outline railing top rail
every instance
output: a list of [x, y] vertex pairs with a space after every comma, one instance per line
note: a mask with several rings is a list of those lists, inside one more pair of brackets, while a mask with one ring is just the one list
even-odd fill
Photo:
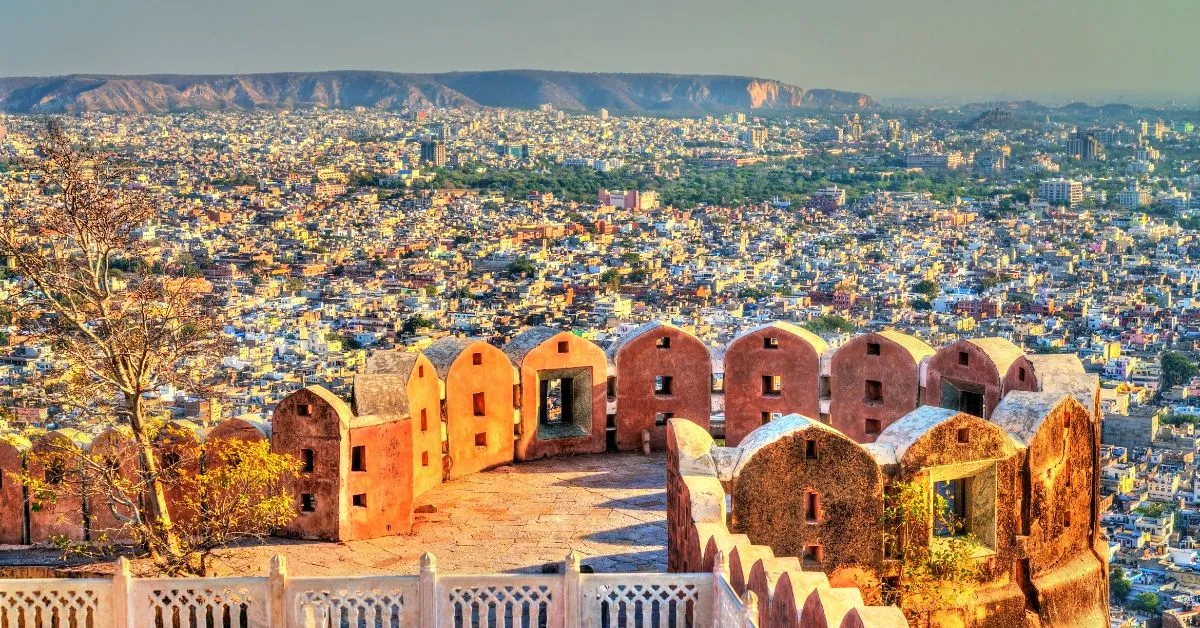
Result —
[[[418, 584], [420, 579], [418, 575], [372, 575], [370, 576], [307, 576], [301, 577], [289, 576], [287, 581], [289, 585], [325, 585], [329, 588], [345, 588], [367, 583], [380, 582], [395, 584]], [[444, 574], [439, 578], [446, 578]]]
[[477, 584], [489, 586], [499, 584], [540, 584], [557, 585], [562, 583], [564, 577], [560, 574], [490, 574], [486, 575], [472, 574], [438, 574], [439, 583], [460, 584]]
[[218, 578], [182, 578], [156, 577], [154, 578], [135, 578], [131, 581], [134, 586], [143, 587], [164, 587], [178, 590], [183, 589], [205, 588], [210, 589], [233, 586], [246, 587], [267, 587], [268, 577], [240, 577]]
[[633, 572], [631, 573], [597, 573], [581, 574], [581, 582], [610, 583], [637, 584], [691, 584], [711, 586], [713, 574], [709, 573], [657, 573]]
[[111, 586], [112, 578], [32, 578], [30, 579], [0, 579], [0, 590], [35, 588], [90, 588]]

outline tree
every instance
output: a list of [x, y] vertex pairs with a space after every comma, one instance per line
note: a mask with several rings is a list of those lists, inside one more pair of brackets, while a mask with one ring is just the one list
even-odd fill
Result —
[[536, 265], [530, 260], [524, 257], [520, 257], [510, 263], [507, 269], [508, 274], [514, 277], [519, 276], [529, 276], [535, 273], [537, 269]]
[[1110, 594], [1112, 599], [1119, 603], [1123, 603], [1128, 597], [1132, 589], [1132, 583], [1127, 577], [1123, 568], [1119, 566], [1113, 566], [1110, 573]]
[[1177, 351], [1168, 351], [1162, 354], [1160, 360], [1162, 375], [1162, 390], [1166, 391], [1174, 387], [1188, 383], [1198, 372], [1197, 366], [1184, 355]]
[[818, 317], [802, 326], [816, 334], [829, 333], [851, 333], [855, 328], [854, 324], [848, 320], [838, 315], [827, 314]]
[[[24, 332], [53, 345], [66, 367], [51, 373], [45, 395], [72, 420], [112, 422], [129, 427], [138, 459], [143, 504], [123, 512], [136, 539], [162, 567], [183, 562], [185, 552], [167, 506], [162, 472], [153, 447], [150, 393], [166, 385], [202, 394], [207, 370], [217, 365], [226, 348], [217, 308], [208, 297], [204, 280], [184, 276], [180, 269], [168, 266], [160, 273], [134, 262], [148, 257], [147, 245], [133, 234], [152, 220], [156, 212], [147, 197], [129, 186], [133, 169], [114, 157], [85, 148], [77, 150], [61, 128], [51, 125], [30, 166], [42, 189], [42, 196], [18, 200], [10, 197], [0, 214], [0, 256], [10, 258], [28, 304], [50, 315], [24, 318]], [[115, 263], [124, 261], [128, 269], [120, 274]]]
[[920, 294], [925, 296], [927, 300], [931, 301], [937, 297], [940, 293], [940, 287], [936, 282], [929, 280], [923, 280], [913, 285], [913, 292], [916, 294]]
[[1158, 596], [1151, 592], [1143, 592], [1134, 597], [1130, 605], [1132, 609], [1146, 614], [1153, 615], [1161, 612], [1161, 601]]
[[979, 579], [978, 568], [972, 557], [979, 543], [970, 534], [941, 537], [930, 543], [929, 533], [930, 527], [961, 531], [965, 524], [955, 516], [946, 499], [921, 482], [902, 482], [890, 487], [884, 498], [884, 543], [898, 559], [900, 572], [897, 584], [885, 590], [885, 601], [900, 605], [910, 622], [926, 624], [943, 609], [959, 606], [969, 597]]
[[407, 336], [415, 335], [420, 329], [432, 327], [436, 322], [419, 314], [410, 317], [406, 319], [401, 328], [401, 334]]
[[[154, 422], [155, 439], [161, 444], [160, 483], [175, 497], [170, 506], [178, 518], [172, 523], [181, 551], [164, 557], [159, 569], [169, 575], [187, 574], [208, 575], [211, 554], [243, 539], [262, 539], [297, 515], [294, 500], [282, 487], [301, 469], [296, 458], [271, 452], [268, 440], [213, 439], [201, 441], [174, 424]], [[32, 509], [44, 508], [69, 495], [82, 502], [107, 504], [112, 518], [91, 517], [92, 544], [83, 545], [56, 538], [56, 544], [66, 551], [80, 553], [107, 552], [115, 541], [127, 538], [139, 539], [142, 534], [135, 521], [145, 487], [139, 476], [138, 452], [131, 441], [118, 437], [82, 452], [69, 441], [52, 441], [32, 455], [33, 468], [70, 470], [49, 476], [29, 473], [18, 475], [29, 492]], [[130, 431], [123, 427], [114, 433], [126, 435]]]

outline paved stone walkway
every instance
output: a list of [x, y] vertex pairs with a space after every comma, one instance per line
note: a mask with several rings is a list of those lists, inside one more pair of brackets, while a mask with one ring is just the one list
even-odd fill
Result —
[[647, 456], [636, 454], [606, 454], [570, 457], [515, 464], [442, 484], [419, 498], [411, 534], [336, 544], [272, 539], [266, 545], [227, 550], [220, 559], [221, 572], [249, 575], [266, 573], [271, 554], [286, 554], [291, 574], [300, 576], [390, 574], [413, 574], [418, 571], [420, 554], [429, 550], [437, 556], [439, 571], [463, 573], [500, 572], [540, 572], [544, 564], [560, 562], [572, 548], [597, 572], [666, 571], [665, 454], [657, 453]]

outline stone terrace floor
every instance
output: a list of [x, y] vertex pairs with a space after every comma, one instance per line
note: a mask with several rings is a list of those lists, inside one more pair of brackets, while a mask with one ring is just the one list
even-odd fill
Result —
[[304, 576], [394, 574], [416, 574], [422, 552], [432, 551], [437, 558], [439, 571], [449, 573], [540, 572], [544, 564], [560, 562], [572, 548], [597, 572], [666, 571], [665, 454], [642, 455], [625, 453], [567, 457], [514, 464], [439, 485], [416, 500], [418, 511], [432, 505], [434, 512], [416, 513], [411, 534], [342, 543], [327, 543], [271, 539], [265, 545], [227, 550], [219, 557], [220, 572], [241, 575], [266, 574], [272, 554], [286, 554], [291, 575]]

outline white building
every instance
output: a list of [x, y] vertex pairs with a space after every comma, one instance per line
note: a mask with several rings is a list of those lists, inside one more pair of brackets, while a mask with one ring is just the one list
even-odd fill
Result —
[[1082, 183], [1060, 177], [1043, 181], [1039, 184], [1038, 193], [1039, 198], [1053, 204], [1066, 205], [1072, 207], [1080, 203], [1083, 199], [1083, 188]]
[[1134, 181], [1124, 190], [1117, 193], [1117, 202], [1124, 207], [1132, 209], [1150, 204], [1151, 196], [1149, 191], [1141, 189], [1138, 183]]

